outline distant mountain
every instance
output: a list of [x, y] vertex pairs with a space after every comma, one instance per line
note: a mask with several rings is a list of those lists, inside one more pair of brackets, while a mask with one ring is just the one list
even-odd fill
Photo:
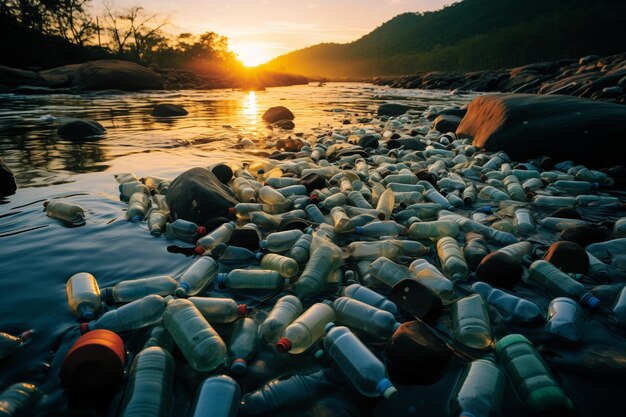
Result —
[[512, 67], [534, 62], [564, 58], [576, 58], [589, 54], [606, 55], [626, 50], [626, 0], [464, 0], [433, 12], [400, 14], [361, 38], [348, 44], [325, 43], [298, 50], [279, 57], [264, 65], [266, 69], [334, 79], [406, 74], [417, 71], [448, 70], [468, 71]]

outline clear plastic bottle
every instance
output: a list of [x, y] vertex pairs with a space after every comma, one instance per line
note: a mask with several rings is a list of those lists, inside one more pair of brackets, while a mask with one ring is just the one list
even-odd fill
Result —
[[238, 203], [233, 208], [229, 208], [229, 212], [230, 218], [234, 218], [239, 219], [246, 220], [250, 218], [250, 213], [258, 211], [263, 211], [263, 204], [257, 203]]
[[84, 320], [91, 320], [95, 318], [96, 314], [101, 309], [101, 294], [96, 279], [92, 274], [82, 272], [73, 275], [66, 283], [66, 294], [70, 311], [78, 318]]
[[503, 183], [506, 188], [508, 194], [512, 200], [521, 202], [526, 200], [526, 194], [523, 189], [521, 184], [517, 177], [513, 175], [510, 175], [504, 178]]
[[515, 215], [514, 224], [517, 228], [518, 232], [522, 234], [529, 234], [535, 231], [535, 226], [533, 218], [531, 211], [527, 208], [519, 208], [515, 210]]
[[397, 393], [396, 389], [388, 378], [385, 366], [346, 326], [335, 326], [331, 322], [326, 328], [327, 332], [323, 342], [325, 350], [357, 390], [363, 395], [370, 397], [376, 397], [381, 395], [387, 400]]
[[476, 233], [477, 237], [471, 238], [471, 232], [466, 235], [466, 242], [463, 248], [463, 254], [470, 269], [475, 270], [480, 263], [490, 252], [487, 242], [483, 239], [481, 235], [477, 234]]
[[416, 280], [439, 296], [444, 304], [451, 304], [454, 300], [454, 284], [446, 277], [433, 265], [424, 259], [417, 259], [410, 264], [409, 269], [414, 275]]
[[345, 194], [341, 193], [336, 193], [326, 198], [318, 204], [318, 207], [325, 210], [330, 211], [333, 207], [346, 205], [347, 201], [347, 198]]
[[80, 328], [83, 333], [97, 329], [106, 329], [117, 333], [135, 330], [157, 323], [161, 320], [166, 304], [165, 300], [160, 295], [148, 295], [148, 296], [124, 305], [114, 310], [109, 311], [96, 320], [88, 323], [82, 323]]
[[394, 237], [406, 231], [405, 227], [399, 224], [394, 221], [378, 221], [376, 222], [372, 222], [364, 226], [359, 226], [355, 228], [355, 233], [359, 235], [370, 237], [380, 237], [385, 236]]
[[196, 370], [201, 372], [210, 371], [227, 364], [227, 353], [225, 344], [219, 335], [207, 321], [191, 301], [183, 299], [169, 300], [163, 316], [164, 324], [189, 364]]
[[578, 194], [587, 192], [592, 191], [598, 188], [598, 183], [593, 183], [586, 181], [578, 181], [562, 180], [558, 180], [551, 185], [560, 191], [574, 194]]
[[499, 361], [509, 378], [519, 397], [529, 408], [535, 412], [552, 415], [569, 415], [574, 409], [572, 402], [560, 385], [539, 353], [528, 339], [519, 334], [511, 334], [499, 340], [496, 345], [496, 353]]
[[538, 178], [532, 178], [522, 182], [522, 188], [527, 192], [534, 192], [543, 188], [544, 184], [542, 180]]
[[171, 404], [175, 363], [170, 353], [159, 347], [150, 347], [141, 351], [135, 358], [131, 367], [120, 415], [124, 417], [146, 417], [150, 416], [159, 417], [165, 417], [169, 415]]
[[339, 265], [342, 260], [343, 255], [343, 251], [328, 239], [316, 234], [313, 238], [311, 246], [311, 256], [303, 272], [295, 284], [296, 291], [299, 298], [308, 297], [319, 294], [324, 287], [327, 278]]
[[288, 177], [271, 177], [266, 180], [266, 185], [270, 186], [277, 190], [283, 188], [299, 184], [300, 180], [298, 178]]
[[478, 198], [482, 200], [494, 200], [499, 201], [508, 200], [511, 198], [506, 193], [492, 186], [488, 185], [482, 188], [478, 194]]
[[512, 234], [508, 232], [494, 229], [495, 228], [488, 228], [489, 230], [488, 238], [490, 242], [503, 246], [514, 244], [519, 242], [519, 239]]
[[[230, 239], [233, 233], [236, 228], [236, 224], [233, 222], [229, 222], [221, 225], [214, 230], [197, 240], [197, 246], [207, 251], [211, 250], [221, 243], [227, 243]], [[260, 212], [253, 212], [256, 213], [262, 213]]]
[[455, 239], [450, 237], [442, 237], [437, 243], [437, 251], [441, 264], [443, 274], [454, 281], [465, 278], [470, 273], [462, 252]]
[[133, 173], [121, 173], [119, 174], [114, 174], [114, 177], [118, 183], [118, 184], [122, 184], [130, 182], [140, 182], [139, 176], [138, 178], [137, 175]]
[[535, 170], [531, 170], [513, 169], [511, 173], [513, 175], [517, 177], [520, 181], [524, 181], [533, 178], [541, 179], [541, 176], [539, 172]]
[[413, 184], [417, 184], [419, 180], [417, 176], [413, 174], [392, 174], [385, 177], [383, 181], [385, 185], [390, 183]]
[[256, 202], [257, 193], [249, 180], [245, 178], [239, 177], [233, 180], [232, 187], [240, 201], [247, 203], [252, 203]]
[[583, 304], [593, 308], [597, 307], [600, 301], [585, 290], [584, 286], [570, 277], [555, 266], [548, 262], [543, 260], [537, 260], [530, 265], [529, 270], [529, 280], [538, 284], [544, 288], [552, 295], [558, 297], [569, 297]]
[[179, 280], [179, 284], [176, 290], [176, 297], [184, 297], [193, 296], [203, 291], [214, 279], [219, 269], [218, 263], [214, 259], [204, 256], [196, 259], [182, 274]]
[[243, 318], [234, 323], [229, 349], [233, 360], [230, 367], [231, 372], [237, 375], [243, 375], [247, 370], [247, 362], [252, 358], [256, 351], [259, 339], [259, 327], [257, 322], [251, 318]]
[[167, 239], [177, 239], [188, 242], [195, 243], [198, 237], [204, 235], [206, 232], [206, 228], [198, 225], [192, 222], [181, 219], [178, 219], [173, 222], [166, 224], [166, 230], [165, 234]]
[[434, 203], [438, 204], [442, 209], [450, 210], [454, 209], [451, 203], [442, 195], [437, 191], [433, 189], [428, 189], [422, 194], [429, 200]]
[[325, 219], [324, 215], [316, 205], [312, 204], [306, 206], [304, 210], [307, 214], [308, 217], [312, 222], [317, 223], [323, 223]]
[[369, 265], [369, 271], [371, 275], [388, 286], [392, 287], [404, 279], [412, 279], [414, 276], [409, 269], [402, 265], [397, 264], [385, 257], [380, 257]]
[[85, 223], [85, 216], [84, 209], [80, 205], [60, 200], [53, 200], [44, 202], [47, 217], [58, 219], [76, 226], [81, 225]]
[[348, 297], [340, 297], [332, 302], [331, 306], [335, 311], [336, 321], [351, 328], [362, 331], [381, 338], [390, 338], [400, 326], [393, 314], [385, 310], [380, 309], [355, 299]]
[[475, 186], [473, 183], [466, 186], [462, 193], [462, 198], [465, 204], [466, 205], [470, 205], [474, 203], [476, 201], [477, 197], [477, 191]]
[[577, 342], [582, 339], [583, 321], [583, 314], [581, 306], [575, 301], [566, 297], [559, 297], [551, 300], [548, 310], [548, 320], [544, 330], [561, 340], [569, 342]]
[[260, 241], [260, 247], [267, 250], [271, 252], [284, 252], [290, 249], [295, 243], [303, 234], [302, 230], [295, 229], [279, 232], [275, 232], [268, 235], [265, 239]]
[[241, 399], [241, 390], [237, 382], [228, 376], [224, 375], [208, 377], [201, 385], [198, 390], [190, 410], [189, 417], [204, 417], [208, 416], [215, 417], [235, 417], [238, 415]]
[[390, 219], [392, 213], [395, 206], [395, 195], [393, 190], [388, 188], [381, 195], [377, 203], [376, 210], [381, 211], [385, 215], [384, 219]]
[[153, 190], [158, 193], [165, 195], [167, 192], [171, 184], [170, 180], [163, 178], [151, 176], [143, 178], [142, 182], [150, 189], [148, 190]]
[[493, 343], [493, 339], [488, 311], [482, 296], [479, 294], [473, 294], [456, 301], [451, 308], [451, 318], [453, 335], [455, 339], [469, 347], [476, 349], [484, 349], [492, 347]]
[[118, 303], [126, 303], [131, 302], [152, 294], [164, 296], [172, 294], [178, 286], [178, 282], [169, 276], [157, 276], [151, 277], [121, 281], [113, 287], [104, 289], [103, 294], [104, 298], [111, 299]]
[[310, 248], [312, 240], [311, 234], [307, 233], [301, 235], [289, 251], [286, 256], [296, 261], [298, 265], [304, 264], [307, 262], [310, 256]]
[[150, 194], [148, 187], [139, 181], [134, 181], [125, 183], [119, 185], [120, 197], [122, 201], [129, 201], [130, 197], [135, 193], [141, 193], [146, 195]]
[[576, 199], [573, 197], [564, 197], [552, 196], [538, 195], [533, 198], [532, 203], [535, 207], [557, 208], [570, 207], [574, 207], [576, 204]]
[[452, 399], [451, 406], [452, 416], [467, 417], [489, 417], [495, 415], [500, 411], [507, 383], [505, 374], [499, 366], [491, 358], [487, 357], [481, 359], [475, 360], [466, 366], [465, 370], [462, 374]]
[[290, 278], [296, 276], [299, 271], [299, 267], [296, 261], [289, 257], [276, 254], [265, 254], [259, 253], [256, 258], [260, 260], [260, 264], [262, 268], [278, 272], [283, 278]]
[[138, 192], [131, 195], [129, 202], [128, 208], [126, 212], [126, 218], [130, 221], [142, 221], [146, 215], [150, 204], [150, 201], [147, 194]]
[[532, 243], [524, 241], [505, 246], [497, 250], [497, 252], [501, 252], [506, 254], [515, 260], [521, 262], [523, 258], [530, 255], [532, 251]]
[[452, 237], [456, 237], [459, 231], [459, 227], [457, 223], [451, 220], [437, 220], [437, 221], [413, 223], [408, 230], [408, 235], [417, 240], [432, 238], [439, 238], [447, 236]]
[[396, 305], [386, 297], [370, 289], [359, 284], [355, 283], [344, 287], [342, 294], [346, 297], [349, 297], [390, 313], [395, 316], [399, 313], [399, 311]]
[[164, 231], [166, 227], [167, 219], [167, 214], [161, 210], [157, 210], [151, 209], [148, 215], [148, 228], [151, 234], [155, 236], [160, 236]]
[[265, 340], [269, 343], [276, 344], [283, 334], [287, 326], [293, 322], [296, 318], [302, 314], [303, 310], [302, 304], [298, 298], [292, 295], [286, 295], [279, 299], [274, 306], [264, 321], [261, 326], [261, 332]]
[[286, 327], [282, 337], [276, 344], [276, 349], [281, 353], [299, 354], [305, 351], [321, 338], [324, 334], [324, 329], [327, 324], [335, 320], [335, 312], [331, 306], [324, 303], [315, 303], [293, 322]]
[[250, 262], [256, 260], [256, 252], [253, 252], [246, 248], [236, 246], [228, 245], [221, 243], [211, 250], [211, 256], [218, 259], [222, 262]]
[[16, 417], [25, 416], [23, 417], [34, 415], [33, 410], [41, 396], [40, 392], [35, 385], [28, 383], [15, 383], [4, 390], [0, 395], [0, 414], [4, 417]]
[[245, 317], [247, 313], [247, 308], [245, 304], [237, 304], [234, 299], [226, 298], [200, 297], [190, 297], [188, 300], [192, 302], [205, 319], [210, 323], [231, 323], [242, 317]]
[[333, 222], [335, 233], [349, 233], [354, 232], [355, 226], [342, 207], [333, 207], [330, 212], [330, 215]]
[[235, 269], [227, 273], [221, 273], [217, 274], [216, 282], [220, 288], [243, 289], [277, 289], [282, 287], [284, 283], [284, 280], [277, 271], [262, 269]]
[[421, 243], [408, 240], [394, 240], [386, 240], [371, 242], [353, 242], [348, 245], [347, 250], [347, 256], [354, 261], [371, 260], [375, 260], [382, 256], [393, 260], [403, 256], [410, 257], [415, 257], [424, 255], [429, 252], [429, 248], [425, 246]]
[[159, 324], [152, 328], [149, 335], [148, 339], [143, 347], [145, 349], [151, 347], [159, 347], [171, 353], [174, 351], [175, 344], [171, 336], [163, 324]]
[[486, 283], [478, 281], [471, 285], [471, 290], [483, 296], [486, 302], [492, 305], [501, 313], [505, 320], [508, 320], [521, 323], [534, 323], [542, 321], [544, 315], [542, 311], [536, 304], [532, 302], [492, 287]]

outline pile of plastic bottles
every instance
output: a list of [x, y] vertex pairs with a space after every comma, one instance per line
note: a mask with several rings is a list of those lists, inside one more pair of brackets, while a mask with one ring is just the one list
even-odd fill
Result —
[[[296, 153], [277, 153], [276, 158], [236, 167], [229, 185], [240, 202], [230, 210], [231, 219], [212, 230], [181, 219], [169, 223], [165, 197], [170, 181], [154, 177], [141, 180], [133, 174], [116, 175], [123, 201], [128, 201], [127, 220], [145, 222], [151, 234], [194, 244], [198, 255], [178, 277], [158, 276], [125, 281], [101, 291], [91, 273], [75, 274], [67, 283], [67, 299], [84, 332], [103, 328], [123, 335], [152, 326], [148, 341], [133, 360], [120, 415], [168, 415], [174, 375], [176, 350], [195, 371], [213, 373], [199, 387], [189, 415], [233, 416], [238, 414], [268, 414], [313, 399], [318, 386], [340, 384], [322, 370], [332, 367], [360, 395], [392, 400], [398, 389], [390, 379], [380, 346], [391, 341], [402, 322], [424, 319], [440, 337], [479, 358], [469, 362], [450, 400], [451, 415], [486, 416], [499, 408], [509, 379], [519, 399], [533, 412], [554, 415], [571, 412], [575, 407], [572, 394], [567, 392], [529, 338], [516, 333], [495, 338], [491, 322], [494, 315], [565, 343], [580, 343], [586, 311], [606, 317], [607, 326], [626, 327], [626, 220], [623, 201], [612, 194], [613, 179], [609, 175], [567, 161], [555, 164], [547, 159], [516, 164], [504, 153], [483, 153], [466, 140], [431, 130], [420, 112], [380, 121], [380, 125], [346, 128], [323, 134]], [[259, 350], [269, 348], [277, 355], [314, 355], [322, 371], [274, 380], [245, 394], [235, 380], [245, 374]], [[542, 258], [546, 249], [567, 230], [594, 225], [601, 221], [614, 223], [611, 236], [585, 246], [589, 269], [571, 273]], [[403, 288], [408, 280], [418, 283], [425, 304], [408, 305], [394, 289]], [[249, 228], [258, 235], [258, 250], [230, 244], [234, 231]], [[240, 290], [266, 294], [269, 302], [252, 309], [235, 301]], [[516, 293], [519, 284], [536, 290], [549, 304], [548, 309]], [[496, 255], [516, 268], [499, 270], [500, 276], [481, 272]], [[364, 135], [375, 135], [380, 146], [363, 149], [357, 144]], [[609, 299], [602, 290], [608, 285], [620, 284]], [[310, 190], [312, 177], [320, 178], [323, 186]], [[10, 391], [25, 392], [23, 387], [11, 387], [2, 397], [14, 395]], [[205, 296], [218, 287], [220, 297]], [[228, 338], [217, 331], [226, 325]]]

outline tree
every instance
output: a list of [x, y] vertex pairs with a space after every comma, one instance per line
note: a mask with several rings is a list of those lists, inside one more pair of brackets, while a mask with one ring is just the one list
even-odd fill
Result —
[[67, 41], [74, 44], [83, 46], [93, 37], [96, 27], [92, 19], [87, 10], [87, 4], [92, 0], [59, 0], [51, 3], [48, 7], [50, 26], [53, 33], [59, 35]]

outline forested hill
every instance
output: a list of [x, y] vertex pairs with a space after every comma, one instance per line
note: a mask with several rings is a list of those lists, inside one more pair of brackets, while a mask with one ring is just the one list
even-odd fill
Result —
[[529, 63], [564, 58], [576, 58], [589, 54], [607, 55], [626, 49], [626, 26], [623, 21], [626, 14], [626, 0], [464, 0], [434, 12], [401, 14], [356, 41], [346, 44], [325, 43], [298, 50], [270, 61], [265, 67], [269, 69], [337, 79], [406, 74], [418, 71], [445, 70], [467, 71], [513, 67]]

